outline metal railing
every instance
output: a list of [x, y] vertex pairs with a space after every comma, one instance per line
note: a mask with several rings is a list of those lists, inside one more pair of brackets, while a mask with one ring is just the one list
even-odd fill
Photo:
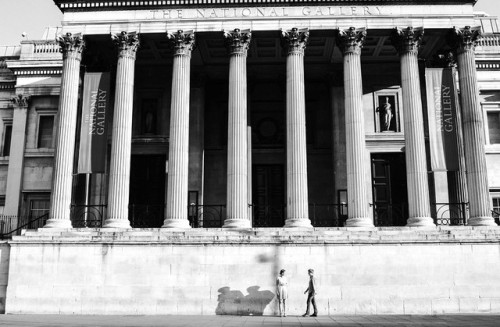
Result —
[[164, 217], [165, 206], [160, 204], [161, 205], [151, 205], [147, 204], [143, 205], [139, 204], [130, 204], [129, 207], [129, 217], [130, 223], [132, 228], [159, 228], [163, 225]]
[[40, 216], [8, 216], [0, 215], [0, 239], [4, 239], [12, 237], [14, 235], [19, 235], [23, 229], [33, 229], [42, 228], [45, 224], [48, 218], [48, 212]]
[[373, 205], [374, 209], [374, 225], [377, 227], [405, 226], [407, 219], [407, 203], [399, 203], [397, 204], [377, 204]]
[[257, 228], [266, 227], [282, 227], [285, 225], [286, 209], [286, 205], [261, 205], [251, 204], [252, 214], [253, 217], [252, 226]]
[[434, 203], [433, 205], [435, 208], [435, 214], [434, 221], [436, 225], [443, 225], [454, 226], [467, 225], [468, 221], [468, 203], [463, 202], [461, 203]]
[[314, 203], [309, 205], [309, 215], [311, 222], [314, 227], [341, 227], [345, 226], [346, 221], [348, 212], [346, 203], [336, 204], [318, 204]]
[[84, 228], [88, 227], [91, 228], [98, 228], [102, 227], [105, 219], [106, 205], [71, 205], [71, 220], [73, 228]]
[[226, 205], [197, 205], [193, 204], [188, 206], [188, 217], [191, 227], [196, 228], [218, 228], [222, 227], [226, 218]]

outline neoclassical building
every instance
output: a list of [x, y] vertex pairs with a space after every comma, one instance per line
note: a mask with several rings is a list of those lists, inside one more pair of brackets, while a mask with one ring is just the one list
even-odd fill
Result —
[[[499, 311], [500, 294], [482, 283], [499, 284], [485, 271], [500, 265], [496, 252], [500, 235], [496, 220], [500, 210], [500, 33], [496, 18], [474, 11], [474, 0], [412, 1], [326, 1], [182, 0], [128, 1], [54, 0], [64, 15], [61, 28], [47, 29], [43, 40], [24, 40], [19, 47], [0, 47], [0, 132], [2, 136], [0, 170], [0, 197], [10, 229], [29, 229], [3, 245], [10, 267], [3, 291], [5, 312], [115, 313], [272, 314], [272, 298], [256, 294], [260, 300], [246, 307], [234, 299], [232, 288], [251, 284], [230, 280], [233, 272], [250, 272], [264, 281], [257, 287], [273, 287], [268, 271], [277, 271], [277, 263], [290, 265], [298, 277], [303, 256], [310, 256], [327, 291], [322, 310], [331, 313], [425, 313]], [[56, 273], [40, 272], [50, 281], [42, 285], [26, 270], [52, 266]], [[37, 290], [46, 306], [35, 306], [37, 297], [22, 290], [27, 285]], [[199, 294], [185, 277], [198, 272]], [[157, 279], [167, 273], [178, 285]], [[193, 303], [181, 308], [182, 299], [193, 299]], [[466, 292], [463, 280], [474, 276]], [[134, 271], [156, 282], [145, 283]], [[372, 253], [367, 244], [383, 250]], [[292, 312], [301, 305], [292, 301]], [[395, 282], [409, 276], [410, 282]]]

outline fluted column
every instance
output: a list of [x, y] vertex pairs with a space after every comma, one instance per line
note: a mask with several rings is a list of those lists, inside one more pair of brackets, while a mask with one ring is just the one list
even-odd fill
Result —
[[26, 138], [26, 127], [29, 102], [30, 97], [19, 94], [12, 98], [14, 108], [10, 149], [6, 187], [5, 200], [5, 205], [3, 215], [12, 216], [17, 216], [19, 213], [22, 183], [22, 179], [24, 167], [24, 158]]
[[405, 29], [395, 29], [391, 40], [399, 53], [401, 65], [401, 78], [403, 98], [404, 121], [405, 133], [405, 149], [407, 176], [408, 200], [409, 217], [407, 221], [408, 226], [424, 227], [425, 226], [435, 226], [431, 217], [427, 166], [426, 157], [424, 133], [424, 125], [419, 73], [418, 62], [418, 49], [421, 43], [423, 33], [423, 29], [416, 29], [409, 27]]
[[307, 154], [306, 139], [305, 102], [304, 77], [304, 53], [309, 35], [308, 29], [300, 29], [294, 28], [290, 30], [282, 32], [283, 41], [287, 51], [286, 68], [286, 129], [287, 141], [286, 145], [287, 153], [287, 180], [286, 217], [285, 227], [312, 227], [309, 217], [308, 206]]
[[251, 226], [248, 215], [247, 176], [248, 172], [247, 163], [247, 87], [246, 64], [247, 53], [251, 39], [251, 32], [248, 30], [242, 31], [236, 29], [233, 31], [224, 33], [226, 44], [230, 58], [229, 75], [228, 123], [228, 147], [227, 170], [227, 216], [223, 227], [228, 228], [250, 228]]
[[82, 52], [84, 47], [84, 43], [82, 35], [68, 33], [57, 38], [63, 54], [63, 67], [58, 110], [59, 118], [57, 129], [57, 136], [54, 161], [53, 180], [49, 218], [44, 228], [71, 228], [70, 213], [73, 172], [73, 166], [78, 98], [80, 66]]
[[491, 208], [489, 192], [487, 168], [484, 143], [484, 126], [479, 97], [479, 90], [477, 80], [475, 57], [474, 49], [480, 33], [479, 29], [472, 29], [469, 25], [463, 29], [454, 29], [451, 40], [453, 47], [457, 49], [457, 55], [461, 101], [465, 151], [465, 157], [467, 173], [467, 181], [469, 201], [469, 212], [470, 216], [468, 224], [475, 226], [496, 226], [491, 214]]
[[373, 227], [373, 221], [369, 216], [369, 208], [366, 185], [366, 179], [370, 172], [366, 170], [366, 156], [365, 135], [363, 105], [363, 93], [361, 67], [361, 51], [367, 32], [363, 29], [356, 30], [353, 26], [347, 30], [340, 30], [338, 34], [337, 41], [338, 45], [342, 52], [344, 57], [344, 89], [345, 111], [346, 139], [347, 186], [348, 208], [348, 218], [346, 224], [349, 227]]
[[130, 174], [132, 131], [133, 98], [134, 92], [134, 82], [136, 53], [139, 45], [139, 39], [137, 33], [122, 32], [118, 34], [112, 34], [112, 39], [118, 49], [118, 59], [116, 77], [116, 83], [113, 122], [111, 156], [109, 178], [108, 205], [107, 218], [103, 227], [116, 228], [130, 228], [130, 224], [128, 216]]
[[188, 166], [189, 144], [189, 110], [190, 88], [190, 65], [191, 53], [195, 44], [194, 32], [177, 31], [176, 33], [168, 34], [169, 40], [173, 43], [174, 48], [171, 105], [170, 128], [168, 168], [167, 201], [165, 215], [164, 228], [190, 228], [187, 214], [188, 204]]

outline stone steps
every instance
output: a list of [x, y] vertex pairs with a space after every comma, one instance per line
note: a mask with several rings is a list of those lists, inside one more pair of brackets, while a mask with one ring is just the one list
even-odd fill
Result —
[[457, 243], [500, 242], [500, 227], [441, 226], [433, 228], [389, 227], [385, 228], [325, 228], [303, 229], [262, 228], [235, 230], [221, 229], [200, 229], [178, 230], [154, 228], [142, 229], [81, 228], [77, 229], [43, 229], [23, 231], [22, 235], [13, 237], [12, 243], [34, 243], [41, 242], [72, 243], [98, 243], [102, 242], [127, 243], [203, 244], [327, 244], [382, 244], [405, 243]]

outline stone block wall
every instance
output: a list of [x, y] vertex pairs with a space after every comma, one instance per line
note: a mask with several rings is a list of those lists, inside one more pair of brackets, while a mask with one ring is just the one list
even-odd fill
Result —
[[331, 236], [281, 232], [275, 237], [258, 237], [255, 232], [206, 232], [212, 235], [183, 234], [143, 231], [112, 233], [103, 238], [96, 232], [81, 232], [79, 237], [72, 235], [42, 235], [14, 239], [12, 243], [6, 313], [76, 314], [112, 314], [273, 315], [277, 313], [275, 279], [280, 269], [286, 269], [289, 283], [288, 315], [299, 315], [305, 312], [306, 297], [303, 293], [308, 284], [307, 268], [315, 269], [319, 287], [317, 299], [320, 314], [423, 314], [500, 312], [500, 244], [481, 230], [466, 229], [455, 232], [422, 233], [417, 237], [409, 237], [399, 231], [369, 232], [331, 231]]
[[8, 282], [9, 263], [10, 251], [10, 247], [6, 241], [0, 241], [0, 314], [6, 313], [5, 312], [6, 293]]

